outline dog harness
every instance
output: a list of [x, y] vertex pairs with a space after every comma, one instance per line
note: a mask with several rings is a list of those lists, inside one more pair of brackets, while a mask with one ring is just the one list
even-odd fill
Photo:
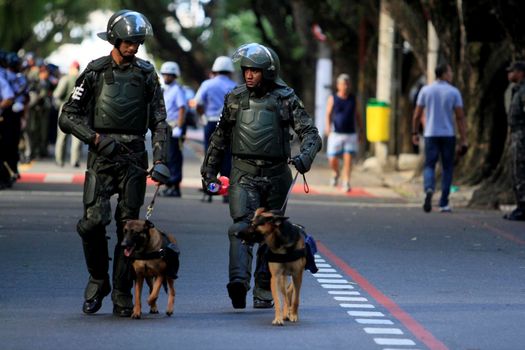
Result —
[[180, 264], [179, 259], [180, 251], [177, 244], [170, 242], [166, 234], [161, 233], [163, 240], [161, 247], [158, 251], [140, 253], [134, 252], [131, 256], [131, 260], [148, 260], [161, 259], [166, 261], [167, 267], [167, 276], [171, 278], [176, 279]]
[[305, 270], [308, 270], [312, 273], [317, 273], [318, 269], [316, 265], [314, 256], [317, 251], [317, 247], [314, 238], [306, 233], [301, 225], [295, 224], [291, 224], [291, 226], [286, 225], [282, 227], [284, 228], [299, 230], [301, 235], [303, 235], [305, 243], [305, 248], [299, 249], [289, 250], [288, 249], [286, 253], [282, 254], [273, 253], [268, 247], [265, 254], [266, 262], [272, 262], [285, 263], [295, 261], [305, 256], [306, 260]]

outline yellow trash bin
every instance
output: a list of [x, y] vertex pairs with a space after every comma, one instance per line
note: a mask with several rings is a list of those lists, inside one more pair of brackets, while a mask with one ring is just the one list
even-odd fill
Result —
[[367, 138], [369, 142], [383, 142], [389, 140], [389, 129], [390, 107], [388, 103], [374, 99], [370, 99], [367, 104], [366, 109], [366, 132]]

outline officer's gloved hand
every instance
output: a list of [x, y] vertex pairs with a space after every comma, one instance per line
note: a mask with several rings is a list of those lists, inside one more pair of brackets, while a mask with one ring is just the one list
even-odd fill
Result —
[[[202, 186], [204, 193], [208, 194], [209, 195], [216, 195], [220, 186], [220, 182], [215, 175], [209, 173], [202, 177]], [[217, 190], [214, 189], [217, 188]]]
[[168, 168], [165, 164], [161, 163], [156, 163], [153, 167], [150, 172], [151, 179], [156, 182], [160, 184], [166, 184], [168, 181], [170, 177], [170, 172]]
[[102, 135], [102, 133], [99, 137], [99, 142], [95, 145], [96, 149], [96, 152], [100, 155], [105, 157], [110, 158], [117, 154], [118, 152], [119, 147], [118, 142], [110, 136]]
[[299, 173], [303, 174], [309, 171], [311, 167], [312, 162], [311, 158], [307, 155], [303, 154], [298, 154], [300, 155], [294, 156], [291, 160], [291, 162]]

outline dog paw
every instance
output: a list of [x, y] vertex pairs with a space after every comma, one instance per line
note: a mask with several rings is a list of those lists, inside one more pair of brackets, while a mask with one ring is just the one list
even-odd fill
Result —
[[131, 316], [132, 319], [140, 319], [141, 317], [141, 313], [137, 313], [133, 312]]
[[296, 314], [289, 314], [288, 317], [287, 317], [290, 322], [298, 322], [298, 315]]
[[166, 314], [169, 318], [170, 317], [173, 315], [173, 311], [167, 311]]
[[277, 326], [284, 326], [284, 324], [283, 319], [279, 319], [277, 318], [273, 320], [272, 325]]
[[158, 314], [159, 312], [157, 308], [155, 307], [156, 308], [151, 308], [150, 310], [150, 314]]

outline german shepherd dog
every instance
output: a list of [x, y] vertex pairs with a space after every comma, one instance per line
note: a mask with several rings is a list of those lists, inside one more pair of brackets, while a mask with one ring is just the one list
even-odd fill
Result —
[[141, 319], [141, 294], [145, 278], [150, 290], [150, 294], [148, 298], [148, 303], [150, 307], [150, 313], [157, 314], [158, 310], [156, 303], [162, 284], [166, 291], [166, 283], [168, 288], [168, 301], [166, 314], [170, 317], [173, 313], [175, 296], [174, 279], [176, 279], [179, 265], [177, 242], [173, 236], [164, 234], [154, 227], [153, 223], [148, 220], [129, 220], [125, 222], [123, 231], [124, 237], [121, 245], [124, 249], [124, 255], [132, 260], [132, 265], [135, 273], [134, 306], [131, 318], [136, 319]]
[[257, 241], [257, 236], [261, 235], [268, 248], [267, 257], [269, 269], [271, 273], [271, 291], [274, 302], [275, 316], [272, 325], [283, 326], [285, 320], [297, 323], [301, 284], [306, 262], [306, 255], [305, 240], [301, 230], [297, 225], [291, 224], [281, 212], [276, 210], [269, 211], [259, 207], [256, 211], [249, 227], [239, 233], [238, 237], [248, 242]]

